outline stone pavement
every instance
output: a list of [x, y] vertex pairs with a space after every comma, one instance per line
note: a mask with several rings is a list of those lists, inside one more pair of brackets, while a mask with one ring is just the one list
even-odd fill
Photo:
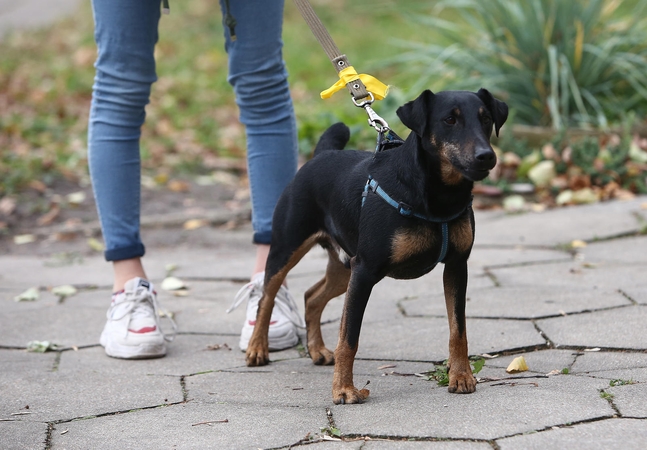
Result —
[[[109, 300], [111, 280], [109, 267], [97, 254], [41, 252], [42, 256], [0, 255], [0, 449], [203, 448], [234, 449], [251, 448], [431, 449], [600, 448], [645, 449], [647, 440], [647, 236], [637, 234], [647, 219], [647, 197], [625, 202], [615, 202], [516, 215], [477, 211], [476, 243], [471, 260], [467, 325], [470, 355], [488, 355], [475, 394], [457, 395], [420, 376], [448, 357], [448, 329], [442, 294], [441, 268], [420, 279], [408, 281], [385, 280], [376, 286], [366, 313], [355, 370], [356, 386], [370, 382], [371, 397], [362, 405], [333, 405], [331, 399], [332, 367], [313, 366], [301, 347], [271, 354], [273, 363], [263, 368], [247, 368], [236, 345], [245, 307], [227, 316], [224, 312], [246, 279], [253, 260], [249, 229], [226, 231], [217, 228], [145, 230], [145, 240], [157, 243], [149, 249], [146, 261], [150, 277], [159, 287], [167, 264], [177, 264], [176, 275], [190, 286], [189, 296], [179, 297], [158, 288], [163, 309], [174, 314], [180, 330], [163, 360], [127, 361], [106, 357], [98, 342]], [[324, 253], [314, 249], [289, 277], [292, 292], [297, 298], [322, 275], [325, 265]], [[335, 347], [342, 298], [332, 300], [324, 314], [324, 336], [329, 347]], [[58, 351], [43, 353], [25, 352], [27, 342], [48, 340], [60, 346]], [[59, 303], [48, 287], [75, 284], [80, 292]], [[530, 371], [509, 375], [505, 370], [512, 358], [524, 355]], [[40, 287], [40, 298], [32, 302], [14, 302], [14, 297], [32, 286]], [[158, 233], [171, 233], [176, 238], [167, 247]], [[586, 240], [586, 247], [571, 249], [572, 240]], [[200, 238], [182, 241], [184, 235]]]

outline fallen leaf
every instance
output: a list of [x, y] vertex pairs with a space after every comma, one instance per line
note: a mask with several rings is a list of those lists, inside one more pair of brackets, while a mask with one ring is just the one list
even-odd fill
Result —
[[557, 175], [555, 168], [555, 163], [551, 160], [545, 160], [538, 163], [531, 168], [528, 172], [527, 176], [536, 186], [541, 187], [546, 187], [550, 185], [550, 183]]
[[67, 201], [70, 205], [77, 206], [81, 204], [85, 201], [86, 197], [86, 193], [82, 191], [78, 191], [78, 192], [71, 193], [66, 196]]
[[170, 311], [160, 309], [158, 312], [160, 318], [166, 317], [172, 320], [174, 319], [175, 315], [176, 314]]
[[210, 223], [206, 220], [202, 219], [193, 219], [186, 221], [183, 225], [183, 229], [186, 230], [194, 230], [208, 225]]
[[524, 198], [520, 195], [512, 195], [505, 198], [503, 202], [503, 206], [505, 211], [510, 212], [516, 212], [520, 211], [524, 209], [526, 203]]
[[2, 199], [0, 199], [0, 213], [6, 216], [8, 216], [12, 214], [15, 209], [17, 204], [16, 199], [15, 199], [11, 197], [2, 197]]
[[27, 351], [30, 352], [44, 353], [48, 351], [54, 351], [58, 349], [58, 345], [53, 343], [49, 341], [30, 341], [27, 345]]
[[193, 424], [192, 425], [192, 426], [203, 425], [209, 425], [217, 423], [228, 423], [228, 419], [224, 419], [222, 420], [217, 420], [200, 422]]
[[22, 235], [18, 235], [14, 236], [13, 240], [16, 245], [22, 245], [30, 243], [32, 243], [36, 240], [36, 236], [32, 234], [24, 234]]
[[599, 197], [593, 189], [589, 188], [584, 188], [573, 192], [572, 198], [572, 202], [576, 204], [585, 204], [594, 203], [599, 201]]
[[102, 242], [95, 238], [89, 238], [87, 241], [88, 246], [93, 250], [97, 252], [102, 252], [105, 250], [105, 246]]
[[39, 299], [39, 289], [36, 287], [31, 287], [19, 295], [13, 298], [15, 302], [30, 301], [35, 301]]
[[529, 370], [526, 362], [524, 357], [523, 356], [519, 356], [513, 360], [507, 368], [506, 371], [508, 373], [517, 373], [527, 371]]
[[56, 218], [59, 214], [61, 210], [58, 204], [54, 204], [48, 212], [41, 216], [37, 220], [37, 224], [40, 226], [46, 226], [51, 224]]
[[204, 349], [207, 350], [216, 350], [223, 349], [230, 350], [231, 352], [231, 348], [227, 345], [229, 344], [223, 343], [225, 344], [215, 344], [209, 345]]
[[165, 290], [172, 291], [187, 289], [187, 285], [183, 281], [176, 277], [166, 277], [161, 284], [161, 288]]
[[173, 179], [174, 180], [170, 180], [167, 184], [167, 188], [173, 192], [187, 192], [191, 189], [190, 188], [189, 184], [185, 181], [184, 181]]
[[587, 247], [587, 243], [585, 241], [581, 240], [573, 240], [570, 245], [572, 249], [573, 248], [583, 248]]
[[170, 263], [172, 264], [166, 264], [165, 266], [166, 277], [173, 275], [171, 274], [178, 269], [178, 265], [176, 264]]
[[386, 364], [388, 365], [384, 365], [377, 368], [377, 370], [382, 370], [390, 368], [394, 368], [398, 366], [394, 364]]
[[70, 285], [63, 285], [57, 286], [52, 288], [51, 291], [53, 294], [59, 297], [59, 302], [66, 298], [75, 295], [78, 291], [74, 286]]
[[31, 180], [29, 183], [29, 187], [37, 191], [38, 192], [43, 193], [47, 190], [47, 186], [42, 181], [38, 180]]
[[555, 200], [556, 204], [562, 206], [560, 205], [565, 205], [571, 203], [573, 200], [573, 191], [568, 189], [564, 190], [558, 194]]

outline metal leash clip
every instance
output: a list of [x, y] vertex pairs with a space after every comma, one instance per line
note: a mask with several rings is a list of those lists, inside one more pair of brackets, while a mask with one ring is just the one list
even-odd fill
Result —
[[357, 102], [354, 97], [351, 97], [354, 104], [358, 107], [364, 108], [368, 116], [368, 121], [369, 125], [375, 129], [380, 133], [383, 133], [390, 130], [388, 123], [380, 116], [374, 111], [370, 105], [374, 102], [375, 98], [371, 92], [369, 92], [369, 99]]

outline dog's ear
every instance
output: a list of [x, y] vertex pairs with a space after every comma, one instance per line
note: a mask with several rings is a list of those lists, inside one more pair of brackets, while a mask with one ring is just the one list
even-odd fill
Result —
[[496, 136], [498, 137], [500, 129], [507, 119], [508, 115], [508, 108], [507, 104], [494, 98], [488, 90], [481, 88], [477, 93], [478, 96], [483, 102], [488, 109], [493, 119], [495, 127]]
[[424, 90], [419, 97], [414, 100], [409, 102], [398, 108], [396, 112], [403, 124], [420, 136], [423, 135], [427, 124], [427, 120], [433, 101], [434, 94], [429, 90]]

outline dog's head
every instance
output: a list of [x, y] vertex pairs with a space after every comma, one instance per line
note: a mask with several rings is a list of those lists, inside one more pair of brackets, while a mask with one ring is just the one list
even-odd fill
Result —
[[422, 139], [424, 148], [437, 156], [440, 162], [441, 176], [446, 184], [458, 184], [464, 177], [472, 181], [483, 180], [496, 163], [496, 156], [489, 142], [493, 127], [498, 137], [499, 130], [508, 117], [508, 108], [506, 104], [496, 99], [485, 89], [481, 89], [476, 93], [465, 91], [446, 91], [435, 94], [428, 90], [424, 91], [418, 98], [400, 107], [397, 113], [402, 122]]

